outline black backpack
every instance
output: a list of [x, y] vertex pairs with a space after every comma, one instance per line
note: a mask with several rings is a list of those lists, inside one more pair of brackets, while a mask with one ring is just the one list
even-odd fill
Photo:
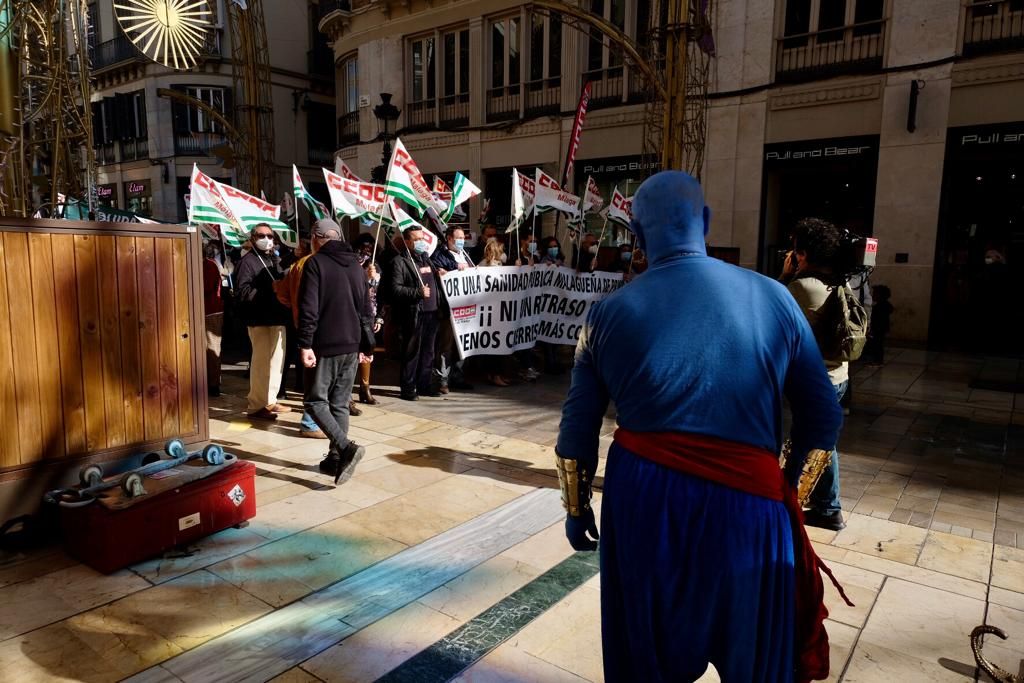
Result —
[[829, 285], [829, 295], [819, 311], [819, 318], [815, 330], [815, 335], [824, 360], [831, 362], [847, 362], [859, 359], [866, 343], [869, 321], [867, 311], [847, 285]]

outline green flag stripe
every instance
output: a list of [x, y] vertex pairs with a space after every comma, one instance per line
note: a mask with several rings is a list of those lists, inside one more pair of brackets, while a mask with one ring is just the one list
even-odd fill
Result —
[[386, 195], [394, 196], [405, 201], [422, 212], [423, 205], [420, 200], [414, 192], [411, 187], [405, 185], [394, 181], [388, 181], [385, 190]]

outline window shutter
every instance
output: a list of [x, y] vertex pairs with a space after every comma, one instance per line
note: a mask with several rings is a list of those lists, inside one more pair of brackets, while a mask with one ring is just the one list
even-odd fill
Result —
[[[189, 127], [188, 106], [182, 102], [176, 100], [172, 100], [172, 124], [174, 135], [189, 135]], [[175, 85], [171, 89], [184, 94], [186, 93], [185, 87]]]
[[137, 139], [146, 139], [148, 136], [148, 130], [145, 91], [141, 89], [135, 93], [135, 97], [133, 103], [135, 107], [136, 119], [136, 128], [135, 133]]
[[93, 146], [103, 145], [106, 141], [104, 137], [102, 110], [102, 101], [91, 102], [92, 121]]

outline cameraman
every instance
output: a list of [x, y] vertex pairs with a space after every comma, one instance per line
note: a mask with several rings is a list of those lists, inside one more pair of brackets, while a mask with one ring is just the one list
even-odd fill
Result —
[[[820, 312], [830, 293], [830, 285], [835, 284], [836, 277], [833, 273], [839, 254], [841, 239], [840, 231], [831, 223], [815, 218], [805, 218], [798, 222], [793, 233], [793, 249], [787, 256], [780, 281], [786, 285], [805, 315], [820, 344], [824, 330], [819, 329], [822, 322]], [[845, 527], [839, 495], [839, 461], [837, 449], [833, 448], [830, 466], [822, 474], [808, 501], [809, 509], [805, 513], [805, 525], [839, 531]], [[826, 369], [836, 392], [837, 401], [842, 399], [848, 387], [849, 377], [848, 363], [824, 360]]]

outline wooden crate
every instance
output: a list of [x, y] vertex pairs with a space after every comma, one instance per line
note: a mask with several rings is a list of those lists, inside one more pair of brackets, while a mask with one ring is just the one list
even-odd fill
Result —
[[205, 345], [200, 237], [180, 226], [0, 218], [0, 521], [37, 507], [42, 490], [69, 479], [88, 462], [111, 461], [148, 450], [157, 450], [172, 436], [194, 444], [208, 439]]

